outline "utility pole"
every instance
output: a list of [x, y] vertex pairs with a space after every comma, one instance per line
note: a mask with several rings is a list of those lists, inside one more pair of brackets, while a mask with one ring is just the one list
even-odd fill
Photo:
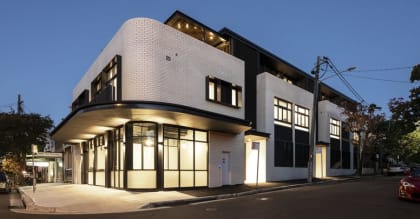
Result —
[[21, 96], [22, 95], [18, 94], [17, 109], [17, 114], [22, 114], [23, 112], [23, 106], [22, 108], [23, 101], [21, 100]]
[[312, 182], [313, 174], [313, 167], [314, 167], [313, 163], [314, 151], [316, 143], [317, 131], [317, 124], [318, 102], [319, 80], [319, 74], [321, 62], [321, 58], [319, 55], [317, 58], [317, 63], [315, 67], [315, 69], [312, 73], [314, 74], [314, 83], [313, 100], [312, 115], [311, 119], [310, 140], [309, 150], [308, 169], [308, 176], [307, 180], [310, 184]]

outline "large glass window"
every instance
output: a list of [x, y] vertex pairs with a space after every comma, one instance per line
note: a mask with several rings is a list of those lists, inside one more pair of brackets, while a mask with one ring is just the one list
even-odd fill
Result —
[[226, 81], [224, 81], [220, 79], [208, 76], [206, 78], [207, 95], [206, 98], [207, 100], [223, 104], [224, 105], [231, 106], [239, 108], [242, 106], [242, 88], [239, 86]]
[[287, 127], [276, 125], [275, 126], [275, 137], [274, 158], [274, 166], [279, 167], [293, 167], [293, 148], [292, 133], [292, 129]]
[[105, 186], [105, 168], [106, 162], [105, 164], [106, 158], [107, 148], [105, 143], [105, 139], [104, 135], [100, 135], [95, 138], [96, 152], [96, 162], [95, 181], [95, 185]]
[[334, 138], [330, 138], [330, 168], [338, 169], [341, 168], [341, 157], [340, 142], [338, 139]]
[[285, 123], [288, 127], [291, 124], [292, 120], [292, 105], [291, 103], [275, 97], [274, 100], [274, 120], [275, 124], [276, 122], [281, 125], [285, 125]]
[[156, 137], [156, 124], [152, 123], [133, 123], [133, 154], [132, 152], [133, 160], [133, 166], [132, 166], [134, 170], [155, 170], [155, 159]]
[[94, 185], [94, 179], [95, 161], [95, 150], [94, 139], [92, 139], [88, 141], [88, 152], [89, 156], [88, 161], [89, 159], [88, 174], [88, 184]]
[[351, 156], [350, 149], [350, 145], [349, 141], [342, 141], [342, 168], [345, 169], [350, 169], [350, 164]]
[[196, 130], [187, 128], [172, 126], [164, 126], [164, 156], [163, 160], [164, 164], [164, 187], [167, 188], [190, 187], [194, 187], [207, 186], [208, 176], [207, 170], [208, 170], [208, 135], [206, 131]]
[[351, 163], [350, 165], [351, 157], [350, 138], [350, 134], [348, 130], [346, 129], [347, 125], [346, 123], [342, 123], [341, 133], [342, 155], [342, 168], [345, 169], [350, 169]]
[[110, 161], [111, 165], [110, 170], [111, 168], [111, 187], [118, 188], [123, 188], [124, 182], [123, 172], [124, 168], [125, 156], [125, 146], [124, 141], [125, 143], [124, 128], [122, 127], [117, 127], [113, 132], [113, 140], [114, 140], [112, 145], [110, 145], [110, 152], [109, 156], [111, 160]]
[[306, 131], [299, 130], [295, 130], [295, 167], [307, 167], [309, 155], [309, 133]]

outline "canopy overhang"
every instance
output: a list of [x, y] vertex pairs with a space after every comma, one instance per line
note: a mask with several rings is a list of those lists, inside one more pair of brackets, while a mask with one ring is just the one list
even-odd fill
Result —
[[130, 102], [125, 102], [98, 104], [92, 104], [81, 107], [73, 112], [67, 117], [52, 131], [51, 136], [55, 141], [63, 143], [79, 143], [90, 139], [97, 135], [121, 126], [130, 121], [144, 121], [155, 122], [161, 124], [167, 124], [183, 126], [205, 130], [225, 132], [237, 134], [241, 133], [250, 129], [251, 125], [249, 121], [198, 109], [180, 105], [156, 102]]

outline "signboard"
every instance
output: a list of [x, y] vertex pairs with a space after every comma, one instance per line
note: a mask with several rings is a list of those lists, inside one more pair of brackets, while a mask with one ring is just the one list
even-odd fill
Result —
[[252, 142], [252, 148], [250, 149], [255, 150], [259, 150], [260, 143], [258, 142]]

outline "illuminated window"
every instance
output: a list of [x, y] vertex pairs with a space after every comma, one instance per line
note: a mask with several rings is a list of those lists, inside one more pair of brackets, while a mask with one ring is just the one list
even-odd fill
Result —
[[207, 90], [206, 99], [210, 101], [219, 103], [225, 105], [234, 107], [238, 108], [242, 107], [242, 88], [239, 86], [219, 79], [212, 77], [208, 76], [207, 78], [206, 76], [206, 84]]
[[295, 125], [304, 128], [309, 128], [309, 109], [296, 105], [295, 106]]
[[91, 84], [91, 101], [96, 102], [116, 101], [119, 100], [118, 95], [119, 97], [118, 89], [119, 91], [118, 82], [118, 78], [121, 78], [120, 73], [121, 56], [116, 55], [96, 77]]
[[133, 123], [133, 138], [132, 157], [133, 161], [132, 165], [132, 169], [139, 170], [155, 170], [155, 157], [156, 139], [155, 141], [156, 135], [156, 124], [152, 123]]
[[209, 99], [214, 101], [215, 99], [215, 83], [213, 81], [209, 81], [208, 92], [209, 95], [208, 96]]
[[164, 168], [164, 187], [167, 188], [190, 187], [194, 187], [207, 186], [208, 176], [208, 135], [206, 131], [197, 130], [174, 126], [164, 126], [164, 152], [163, 156]]
[[330, 118], [330, 136], [333, 137], [338, 137], [339, 139], [340, 135], [340, 121], [332, 118]]
[[274, 118], [275, 122], [279, 122], [280, 125], [285, 125], [287, 126], [291, 124], [292, 120], [292, 105], [291, 103], [280, 99], [276, 97], [274, 99]]

